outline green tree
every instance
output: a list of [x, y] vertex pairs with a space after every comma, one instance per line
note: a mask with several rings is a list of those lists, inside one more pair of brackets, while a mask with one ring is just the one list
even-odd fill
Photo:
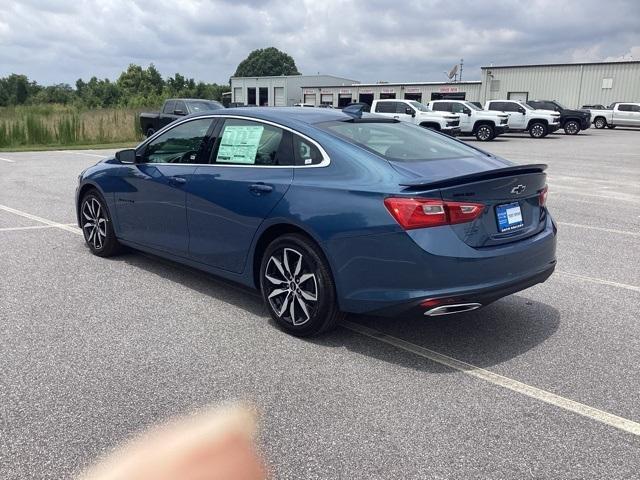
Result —
[[289, 55], [273, 47], [270, 47], [262, 49], [258, 49], [251, 52], [246, 59], [239, 64], [234, 75], [236, 77], [254, 77], [267, 76], [290, 75], [300, 75], [293, 58]]

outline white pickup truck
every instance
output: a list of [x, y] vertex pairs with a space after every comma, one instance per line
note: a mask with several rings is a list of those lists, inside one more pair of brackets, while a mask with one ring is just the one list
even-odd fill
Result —
[[457, 100], [439, 100], [432, 101], [427, 105], [434, 111], [450, 112], [460, 115], [460, 123], [461, 135], [474, 135], [480, 141], [487, 141], [492, 140], [497, 136], [508, 131], [508, 115], [500, 111], [486, 111], [467, 101]]
[[532, 138], [542, 138], [554, 132], [560, 128], [560, 113], [554, 111], [535, 109], [523, 102], [512, 100], [490, 100], [485, 103], [485, 110], [498, 110], [509, 114], [508, 126], [510, 132], [522, 132], [527, 131]]
[[640, 127], [640, 103], [615, 103], [611, 109], [589, 109], [595, 128], [602, 129], [606, 127], [613, 128], [617, 126], [634, 127]]
[[460, 116], [455, 114], [442, 112], [434, 112], [425, 105], [419, 102], [411, 100], [395, 99], [384, 99], [380, 100], [374, 100], [371, 106], [371, 112], [415, 124], [426, 128], [430, 128], [451, 135], [457, 135], [460, 131]]

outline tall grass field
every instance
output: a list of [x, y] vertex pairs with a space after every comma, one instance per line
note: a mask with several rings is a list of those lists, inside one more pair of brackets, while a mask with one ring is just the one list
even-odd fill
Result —
[[35, 105], [31, 106], [0, 107], [0, 148], [39, 146], [63, 146], [108, 144], [140, 141], [143, 137], [139, 123], [139, 112], [148, 109], [117, 108], [88, 110], [71, 106], [57, 105]]

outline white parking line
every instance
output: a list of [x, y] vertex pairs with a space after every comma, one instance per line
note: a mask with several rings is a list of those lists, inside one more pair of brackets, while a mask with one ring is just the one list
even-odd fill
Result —
[[0, 157], [0, 161], [4, 161], [10, 163], [15, 163], [15, 161], [7, 158], [4, 158]]
[[628, 235], [635, 236], [640, 236], [640, 232], [635, 232], [623, 230], [612, 229], [587, 225], [571, 223], [567, 222], [555, 222], [559, 225], [588, 229], [607, 232], [612, 233]]
[[102, 155], [84, 152], [66, 151], [62, 151], [60, 152], [66, 153], [80, 155], [90, 156], [102, 158], [106, 158], [107, 157], [106, 155]]
[[[33, 226], [11, 227], [4, 227], [0, 228], [0, 232], [15, 231], [28, 230], [43, 229], [52, 228], [56, 228], [56, 226], [50, 225], [37, 225]], [[75, 224], [66, 224], [64, 225], [73, 226], [77, 224]], [[80, 227], [75, 227], [78, 228]]]
[[640, 437], [640, 423], [627, 419], [569, 399], [501, 375], [429, 349], [383, 333], [360, 324], [344, 320], [340, 325], [349, 330], [385, 343], [430, 360], [437, 363], [493, 384], [580, 415], [595, 421], [600, 422]]
[[72, 227], [67, 224], [57, 223], [28, 213], [2, 205], [0, 205], [0, 209], [35, 221], [73, 233], [79, 235], [83, 235], [80, 229]]
[[621, 283], [593, 277], [561, 271], [556, 270], [556, 273], [589, 282], [621, 288], [637, 292], [640, 292], [640, 287], [638, 286]]

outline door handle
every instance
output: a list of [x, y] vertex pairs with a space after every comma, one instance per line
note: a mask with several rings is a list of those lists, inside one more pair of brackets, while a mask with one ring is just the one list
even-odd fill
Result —
[[249, 190], [259, 195], [269, 193], [273, 191], [273, 186], [262, 183], [258, 183], [256, 184], [252, 184], [249, 186]]
[[395, 119], [399, 119], [399, 116], [396, 115], [392, 117]]
[[181, 185], [186, 184], [187, 180], [186, 178], [179, 176], [172, 176], [170, 177], [169, 178], [169, 182], [175, 185]]

